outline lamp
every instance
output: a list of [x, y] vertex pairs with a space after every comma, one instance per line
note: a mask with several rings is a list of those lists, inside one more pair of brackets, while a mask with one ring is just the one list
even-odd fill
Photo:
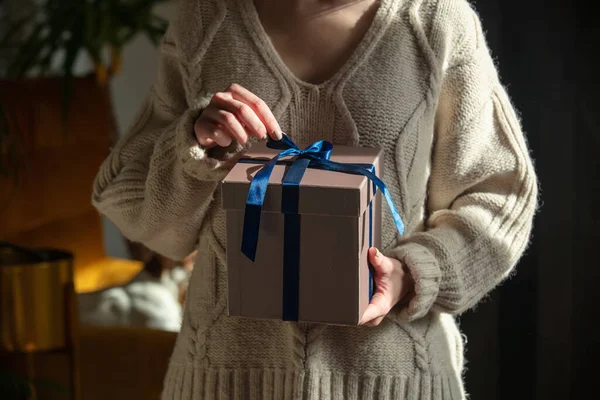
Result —
[[[77, 311], [73, 275], [73, 257], [71, 253], [57, 250], [33, 250], [0, 241], [0, 351], [25, 358], [28, 382], [33, 382], [36, 373], [35, 356], [46, 352], [63, 353], [69, 358], [69, 381], [71, 399], [79, 400], [79, 392], [77, 360]], [[32, 398], [36, 398], [35, 389], [31, 383]]]

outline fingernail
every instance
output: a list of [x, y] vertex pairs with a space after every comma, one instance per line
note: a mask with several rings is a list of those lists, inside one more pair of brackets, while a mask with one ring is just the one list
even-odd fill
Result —
[[379, 249], [376, 248], [376, 252], [375, 257], [378, 258], [379, 258], [381, 254], [379, 250]]
[[275, 137], [277, 140], [281, 140], [283, 138], [283, 134], [281, 130], [277, 129], [273, 131], [273, 133]]

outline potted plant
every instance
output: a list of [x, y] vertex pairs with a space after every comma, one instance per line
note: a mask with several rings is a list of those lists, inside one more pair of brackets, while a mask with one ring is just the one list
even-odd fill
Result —
[[[18, 168], [18, 152], [27, 144], [22, 141], [27, 139], [26, 125], [19, 121], [18, 110], [11, 109], [6, 100], [13, 100], [13, 91], [26, 90], [60, 90], [56, 94], [56, 102], [61, 105], [63, 129], [73, 105], [72, 95], [81, 85], [87, 90], [106, 91], [106, 83], [120, 70], [122, 48], [138, 35], [144, 34], [156, 45], [167, 28], [167, 21], [154, 13], [154, 6], [169, 0], [40, 0], [25, 8], [20, 3], [17, 15], [9, 13], [7, 2], [0, 2], [0, 54], [9, 59], [0, 72], [0, 78], [4, 78], [3, 96], [0, 100], [0, 151], [0, 174], [13, 174]], [[75, 70], [76, 62], [80, 56], [87, 56], [91, 62], [93, 70], [83, 76], [76, 77]], [[89, 83], [90, 79], [95, 81], [95, 89]], [[32, 80], [38, 84], [31, 85]]]

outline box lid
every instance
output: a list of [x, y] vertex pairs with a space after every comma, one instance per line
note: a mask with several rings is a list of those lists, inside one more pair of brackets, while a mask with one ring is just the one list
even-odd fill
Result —
[[[298, 212], [302, 214], [333, 215], [342, 216], [358, 216], [362, 214], [370, 202], [373, 195], [373, 186], [365, 176], [349, 174], [312, 168], [308, 168], [300, 182]], [[256, 143], [243, 155], [247, 161], [237, 163], [222, 182], [222, 204], [225, 210], [244, 210], [250, 183], [257, 172], [264, 166], [264, 162], [273, 158], [279, 151], [267, 147], [265, 143]], [[374, 165], [377, 176], [382, 178], [382, 163], [383, 153], [381, 149], [343, 146], [334, 146], [330, 159], [335, 162], [344, 163]], [[281, 212], [282, 182], [285, 173], [289, 168], [289, 162], [292, 158], [282, 158], [283, 163], [276, 165], [271, 175], [262, 210], [264, 212]], [[298, 144], [299, 149], [307, 146]], [[252, 158], [257, 163], [252, 163]]]

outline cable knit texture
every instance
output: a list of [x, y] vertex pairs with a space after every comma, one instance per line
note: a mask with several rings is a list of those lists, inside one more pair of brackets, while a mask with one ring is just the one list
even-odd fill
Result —
[[[509, 275], [527, 245], [537, 201], [537, 181], [521, 126], [499, 78], [476, 14], [466, 0], [382, 0], [370, 28], [343, 67], [327, 81], [317, 85], [301, 81], [283, 64], [262, 26], [252, 0], [180, 0], [180, 15], [170, 26], [161, 46], [159, 75], [130, 132], [121, 139], [102, 166], [94, 185], [93, 204], [119, 227], [125, 236], [171, 258], [182, 258], [197, 248], [199, 252], [186, 300], [184, 318], [165, 381], [164, 399], [231, 399], [362, 400], [385, 399], [442, 400], [465, 398], [461, 375], [463, 370], [463, 343], [453, 316], [470, 308]], [[225, 221], [219, 184], [240, 155], [241, 145], [206, 152], [193, 138], [193, 124], [213, 95], [233, 83], [240, 83], [266, 101], [284, 129], [299, 144], [324, 139], [347, 145], [382, 147], [385, 152], [384, 178], [406, 223], [406, 235], [397, 237], [389, 211], [383, 213], [383, 241], [385, 253], [404, 262], [413, 275], [416, 294], [407, 307], [394, 309], [378, 328], [330, 326], [228, 317], [225, 251]]]

